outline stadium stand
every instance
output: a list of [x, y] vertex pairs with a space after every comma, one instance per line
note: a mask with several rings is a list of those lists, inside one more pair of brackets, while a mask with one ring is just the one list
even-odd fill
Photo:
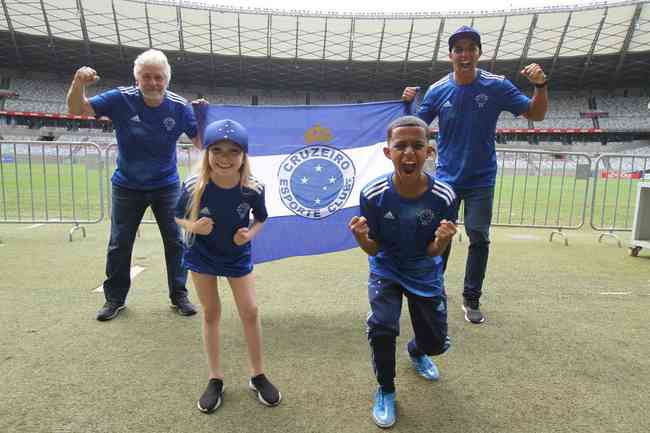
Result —
[[502, 113], [497, 123], [497, 128], [506, 128], [523, 129], [531, 127], [531, 126], [528, 120], [522, 116], [514, 117], [509, 113]]
[[650, 146], [643, 146], [632, 150], [626, 151], [626, 154], [629, 154], [637, 156], [650, 156]]
[[[204, 88], [197, 86], [174, 86], [171, 90], [190, 100], [202, 97], [216, 104], [260, 105], [327, 104], [353, 103], [396, 99], [397, 95], [389, 93], [359, 93], [348, 94], [340, 92], [272, 91], [262, 89]], [[65, 96], [69, 84], [53, 76], [42, 75], [38, 78], [10, 78], [10, 88], [20, 96], [5, 101], [5, 110], [10, 111], [43, 112], [48, 113], [66, 113]], [[580, 113], [590, 111], [587, 96], [551, 92], [550, 97], [551, 103], [545, 120], [532, 124], [522, 117], [516, 118], [504, 112], [499, 119], [498, 128], [593, 128], [594, 124], [591, 118], [581, 118]], [[600, 129], [647, 129], [650, 124], [650, 113], [647, 108], [649, 97], [597, 96], [597, 111], [608, 113], [608, 117], [599, 117]], [[92, 95], [120, 85], [117, 81], [101, 81], [98, 85], [89, 87], [88, 94]], [[432, 125], [437, 128], [437, 122]]]
[[[0, 95], [0, 110], [34, 113], [29, 115], [0, 114], [0, 136], [34, 136], [59, 139], [79, 137], [108, 142], [112, 139], [110, 124], [66, 117], [65, 96], [73, 70], [85, 61], [97, 68], [102, 80], [87, 90], [89, 96], [133, 81], [131, 60], [142, 50], [152, 46], [167, 51], [174, 72], [169, 89], [189, 100], [203, 97], [214, 104], [269, 105], [353, 103], [397, 99], [405, 85], [420, 85], [423, 89], [450, 70], [444, 43], [451, 30], [469, 22], [484, 33], [484, 53], [479, 67], [507, 77], [529, 94], [533, 89], [519, 74], [521, 66], [534, 61], [542, 64], [550, 79], [550, 108], [544, 121], [533, 122], [503, 112], [496, 127], [502, 131], [499, 143], [556, 147], [580, 143], [583, 149], [608, 145], [610, 149], [636, 148], [639, 141], [650, 139], [648, 68], [647, 27], [650, 22], [650, 4], [645, 0], [504, 11], [486, 15], [479, 11], [443, 16], [436, 12], [412, 14], [322, 14], [306, 11], [249, 10], [180, 1], [174, 3], [174, 28], [162, 25], [170, 4], [132, 0], [113, 0], [109, 15], [100, 2], [77, 2], [68, 10], [53, 2], [8, 2], [3, 11], [6, 22], [15, 17], [16, 25], [3, 30], [6, 43], [0, 47], [4, 66], [0, 68], [0, 89], [8, 91], [7, 96]], [[78, 16], [104, 16], [101, 31], [82, 20], [70, 20], [60, 13], [65, 10]], [[202, 37], [215, 29], [226, 37], [222, 40]], [[209, 25], [200, 18], [209, 14], [216, 21]], [[176, 28], [193, 28], [197, 31], [174, 33]], [[40, 27], [52, 29], [52, 34], [43, 37]], [[18, 65], [14, 71], [5, 65]], [[291, 26], [280, 24], [289, 19]]]
[[650, 126], [650, 112], [647, 108], [648, 101], [650, 98], [638, 96], [601, 96], [596, 98], [598, 111], [607, 112], [608, 116], [599, 118], [600, 127], [609, 129], [632, 130], [648, 129]]
[[[248, 105], [253, 104], [256, 96], [258, 105], [330, 104], [353, 103], [396, 99], [399, 95], [392, 93], [353, 93], [317, 91], [316, 92], [255, 89], [211, 88], [178, 85], [170, 86], [171, 90], [190, 100], [202, 97], [216, 104], [235, 104]], [[20, 96], [5, 101], [5, 110], [53, 113], [66, 113], [65, 97], [69, 83], [53, 75], [39, 74], [38, 77], [25, 78], [9, 77], [10, 88]], [[530, 125], [524, 117], [515, 118], [505, 113], [499, 119], [498, 128], [594, 128], [592, 120], [588, 118], [581, 118], [579, 113], [591, 111], [587, 95], [577, 95], [559, 92], [550, 92], [551, 103], [545, 120]], [[599, 118], [601, 128], [635, 129], [648, 128], [649, 112], [647, 105], [650, 97], [638, 96], [598, 96], [596, 111], [605, 112], [610, 116]], [[117, 86], [122, 83], [111, 80], [102, 80], [97, 85], [88, 87], [88, 94], [93, 95]]]
[[550, 102], [549, 109], [544, 120], [540, 122], [534, 122], [534, 128], [593, 128], [594, 124], [591, 118], [581, 118], [579, 113], [589, 111], [588, 100], [587, 96], [566, 94], [560, 93], [550, 93], [549, 98]]
[[[400, 97], [398, 93], [355, 93], [351, 94], [340, 92], [316, 92], [255, 89], [213, 88], [208, 87], [175, 85], [171, 83], [170, 90], [189, 100], [204, 98], [215, 104], [227, 104], [250, 105], [254, 103], [256, 97], [257, 105], [267, 105], [340, 104], [387, 100], [394, 100]], [[40, 79], [30, 78], [10, 78], [11, 88], [19, 94], [18, 98], [6, 100], [5, 110], [52, 113], [67, 113], [67, 108], [65, 100], [69, 82], [62, 81], [55, 76], [41, 75]], [[91, 96], [124, 84], [116, 81], [101, 80], [97, 85], [88, 87], [87, 94]]]

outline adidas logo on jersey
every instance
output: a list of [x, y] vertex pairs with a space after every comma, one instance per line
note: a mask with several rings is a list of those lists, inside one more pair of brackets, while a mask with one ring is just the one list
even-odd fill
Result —
[[448, 99], [442, 106], [444, 108], [451, 108], [452, 106], [452, 105]]
[[201, 215], [211, 215], [210, 211], [207, 206], [203, 208], [202, 208], [199, 213]]
[[131, 121], [135, 122], [139, 122], [141, 121], [138, 115], [137, 114], [130, 118]]
[[384, 214], [384, 219], [389, 219], [394, 220], [396, 219], [390, 210]]

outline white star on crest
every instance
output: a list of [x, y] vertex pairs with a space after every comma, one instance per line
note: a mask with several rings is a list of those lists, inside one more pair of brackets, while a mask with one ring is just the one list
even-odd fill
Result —
[[327, 190], [327, 186], [323, 186], [323, 188], [322, 189], [326, 191]]
[[321, 200], [318, 198], [315, 199], [315, 204], [318, 204], [316, 205], [320, 204]]
[[308, 183], [309, 179], [307, 177], [303, 176], [301, 179], [301, 183], [304, 184]]
[[316, 172], [320, 172], [322, 171], [322, 167], [320, 164], [315, 167]]
[[330, 177], [329, 180], [330, 183], [333, 184], [335, 183], [336, 179], [334, 177]]

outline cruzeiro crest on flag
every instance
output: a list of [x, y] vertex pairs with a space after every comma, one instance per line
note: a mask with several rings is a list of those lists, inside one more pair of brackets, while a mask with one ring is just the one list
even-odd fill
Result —
[[342, 151], [330, 146], [320, 145], [311, 145], [298, 150], [287, 156], [280, 166], [278, 173], [280, 196], [283, 203], [286, 207], [297, 215], [311, 219], [320, 219], [325, 218], [335, 213], [342, 208], [350, 196], [354, 185], [356, 171], [352, 159]]

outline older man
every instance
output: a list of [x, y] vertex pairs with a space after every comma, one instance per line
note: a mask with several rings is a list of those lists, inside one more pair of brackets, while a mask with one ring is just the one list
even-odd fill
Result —
[[186, 284], [187, 274], [182, 265], [182, 243], [179, 230], [174, 220], [174, 211], [180, 192], [179, 176], [177, 171], [176, 142], [182, 133], [187, 134], [198, 149], [200, 144], [197, 134], [197, 123], [190, 104], [183, 98], [167, 90], [171, 75], [171, 69], [166, 57], [161, 51], [151, 49], [139, 55], [135, 60], [133, 69], [136, 85], [116, 88], [90, 98], [85, 96], [85, 87], [96, 82], [99, 78], [95, 70], [85, 65], [76, 71], [67, 98], [69, 112], [76, 115], [105, 116], [112, 120], [116, 134], [118, 149], [117, 166], [112, 177], [111, 229], [107, 255], [106, 278], [103, 285], [106, 302], [97, 314], [97, 320], [106, 321], [115, 318], [125, 306], [126, 299], [131, 283], [130, 274], [132, 250], [137, 230], [147, 208], [151, 206], [163, 240], [170, 300], [173, 308], [181, 315], [188, 316], [196, 313], [195, 307], [189, 302]]
[[[497, 168], [495, 141], [497, 119], [502, 111], [508, 111], [517, 116], [521, 115], [531, 120], [543, 120], [548, 107], [547, 79], [540, 66], [534, 63], [522, 68], [521, 73], [534, 87], [533, 98], [528, 98], [506, 78], [478, 68], [477, 64], [482, 53], [481, 37], [478, 31], [468, 26], [461, 26], [448, 39], [449, 55], [453, 71], [430, 86], [424, 97], [417, 115], [427, 123], [439, 117], [437, 177], [451, 185], [464, 205], [464, 224], [470, 242], [466, 266], [463, 292], [465, 317], [468, 322], [479, 324], [486, 320], [479, 305], [489, 252], [489, 233]], [[416, 87], [407, 87], [403, 93], [403, 99], [411, 101], [416, 93]], [[449, 248], [445, 255], [445, 265], [449, 252]]]

